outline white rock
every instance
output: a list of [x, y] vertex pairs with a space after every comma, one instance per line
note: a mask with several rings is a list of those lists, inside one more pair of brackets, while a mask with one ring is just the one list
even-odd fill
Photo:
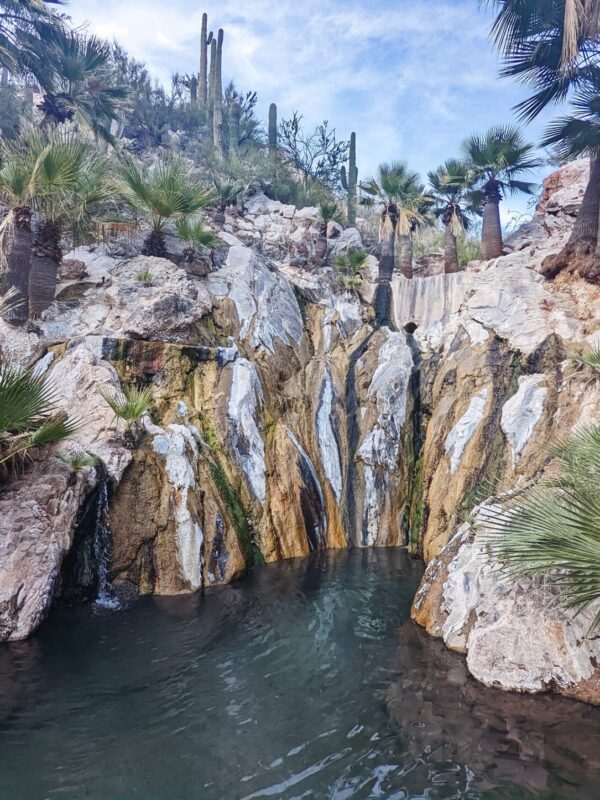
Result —
[[536, 426], [542, 417], [544, 410], [547, 393], [547, 388], [539, 385], [546, 379], [544, 374], [520, 376], [517, 392], [503, 405], [501, 420], [501, 427], [512, 449], [512, 461], [514, 466], [527, 443], [530, 439]]
[[263, 506], [266, 501], [266, 473], [265, 450], [260, 428], [260, 413], [263, 402], [263, 394], [259, 377], [254, 364], [245, 359], [238, 359], [229, 368], [231, 372], [231, 387], [227, 410], [228, 417], [231, 423], [230, 436], [233, 453], [242, 469], [254, 496]]
[[364, 463], [371, 466], [380, 465], [392, 472], [397, 468], [402, 430], [406, 418], [407, 396], [413, 368], [413, 355], [402, 332], [389, 332], [387, 340], [382, 346], [378, 354], [378, 364], [368, 390], [367, 397], [376, 404], [377, 420], [375, 425], [365, 436], [359, 448], [358, 453]]
[[334, 391], [330, 369], [326, 367], [321, 388], [320, 399], [316, 419], [316, 426], [317, 438], [322, 462], [325, 475], [331, 486], [338, 501], [341, 501], [343, 484], [341, 462], [337, 437], [333, 425], [333, 411], [334, 403], [340, 402]]
[[189, 501], [192, 494], [196, 489], [196, 478], [199, 455], [198, 441], [199, 435], [196, 429], [188, 425], [170, 424], [166, 430], [148, 425], [148, 430], [153, 434], [153, 450], [164, 458], [166, 475], [169, 483], [176, 491], [172, 492], [171, 498], [175, 511], [175, 533], [177, 558], [183, 582], [187, 584], [191, 592], [198, 589], [203, 585], [202, 574], [203, 561], [202, 556], [203, 534], [199, 521], [189, 508]]
[[465, 449], [484, 417], [490, 388], [484, 387], [479, 393], [472, 398], [466, 411], [449, 433], [445, 441], [445, 453], [451, 457], [451, 474], [455, 474], [458, 468]]

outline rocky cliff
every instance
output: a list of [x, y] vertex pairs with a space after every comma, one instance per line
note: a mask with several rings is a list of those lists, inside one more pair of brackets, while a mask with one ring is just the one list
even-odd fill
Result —
[[[377, 328], [372, 310], [377, 263], [369, 257], [366, 280], [356, 292], [343, 291], [322, 259], [361, 245], [360, 232], [330, 225], [326, 238], [315, 209], [298, 210], [256, 195], [242, 215], [228, 215], [220, 235], [222, 245], [200, 264], [129, 256], [127, 246], [103, 245], [70, 253], [54, 303], [34, 330], [18, 330], [0, 322], [1, 357], [38, 365], [60, 389], [62, 406], [83, 419], [76, 443], [101, 458], [101, 467], [74, 473], [51, 453], [39, 454], [0, 491], [0, 639], [23, 639], [38, 625], [55, 597], [93, 599], [98, 593], [98, 516], [106, 514], [108, 575], [116, 595], [187, 593], [231, 580], [256, 563], [303, 555], [323, 547], [407, 545], [430, 564], [413, 610], [416, 620], [452, 647], [467, 652], [468, 669], [483, 682], [528, 690], [555, 688], [581, 697], [592, 692], [596, 646], [547, 599], [547, 589], [502, 586], [480, 552], [471, 523], [473, 508], [490, 495], [537, 478], [545, 468], [548, 441], [596, 413], [598, 386], [572, 367], [567, 351], [590, 346], [600, 326], [596, 287], [567, 275], [549, 283], [538, 272], [545, 255], [558, 250], [571, 228], [585, 185], [585, 163], [576, 163], [548, 179], [537, 216], [509, 241], [510, 253], [493, 262], [475, 263], [456, 275], [393, 279], [393, 328]], [[156, 406], [135, 440], [125, 434], [98, 392], [132, 383], [151, 386]], [[507, 635], [522, 644], [509, 649]]]

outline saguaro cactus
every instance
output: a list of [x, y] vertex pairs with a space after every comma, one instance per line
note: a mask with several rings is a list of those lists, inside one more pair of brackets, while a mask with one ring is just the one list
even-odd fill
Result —
[[270, 154], [274, 154], [277, 150], [278, 144], [278, 137], [277, 106], [275, 103], [271, 103], [269, 110], [269, 125], [268, 134], [269, 150]]
[[341, 170], [341, 179], [342, 185], [347, 193], [347, 215], [348, 225], [351, 227], [355, 226], [356, 222], [357, 196], [358, 170], [356, 164], [356, 133], [352, 132], [350, 140], [349, 167], [347, 172], [344, 165]]
[[217, 43], [213, 36], [211, 43], [211, 48], [210, 67], [208, 87], [208, 108], [211, 115], [213, 115], [214, 111], [215, 83], [216, 70], [217, 52]]
[[236, 99], [231, 105], [229, 112], [229, 150], [230, 156], [234, 156], [239, 152], [240, 130], [240, 125], [242, 112], [242, 108], [239, 102]]
[[211, 44], [213, 37], [212, 32], [208, 33], [208, 15], [204, 13], [202, 19], [202, 23], [200, 49], [200, 62], [199, 79], [198, 104], [202, 107], [206, 108], [208, 101], [208, 48]]
[[198, 80], [194, 74], [189, 80], [190, 101], [193, 105], [197, 105], [198, 101]]
[[223, 29], [219, 29], [217, 38], [216, 57], [215, 75], [214, 77], [213, 140], [218, 157], [223, 158], [224, 154], [223, 129], [223, 112], [222, 65], [222, 58], [224, 34]]

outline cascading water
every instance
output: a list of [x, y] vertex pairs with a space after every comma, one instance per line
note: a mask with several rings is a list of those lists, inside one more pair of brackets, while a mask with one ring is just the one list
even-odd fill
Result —
[[110, 582], [110, 568], [112, 556], [112, 533], [109, 517], [109, 477], [103, 464], [96, 467], [96, 488], [88, 498], [77, 523], [72, 546], [63, 563], [57, 594], [60, 599], [69, 604], [78, 605], [91, 603], [104, 608], [117, 608], [119, 605]]
[[119, 608], [119, 601], [115, 598], [109, 578], [109, 569], [112, 553], [112, 533], [108, 513], [108, 483], [107, 476], [103, 474], [100, 481], [96, 512], [96, 519], [93, 537], [93, 555], [97, 573], [97, 592], [95, 600], [96, 605], [105, 608]]

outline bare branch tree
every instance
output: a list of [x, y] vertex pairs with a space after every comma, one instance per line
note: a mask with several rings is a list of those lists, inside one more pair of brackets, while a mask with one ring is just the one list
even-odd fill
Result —
[[279, 129], [282, 154], [303, 177], [305, 185], [311, 179], [326, 183], [335, 191], [341, 188], [341, 167], [348, 159], [350, 142], [345, 140], [338, 140], [335, 128], [330, 130], [328, 120], [325, 120], [312, 131], [308, 132], [302, 128], [303, 115], [295, 111], [290, 119], [283, 119]]

